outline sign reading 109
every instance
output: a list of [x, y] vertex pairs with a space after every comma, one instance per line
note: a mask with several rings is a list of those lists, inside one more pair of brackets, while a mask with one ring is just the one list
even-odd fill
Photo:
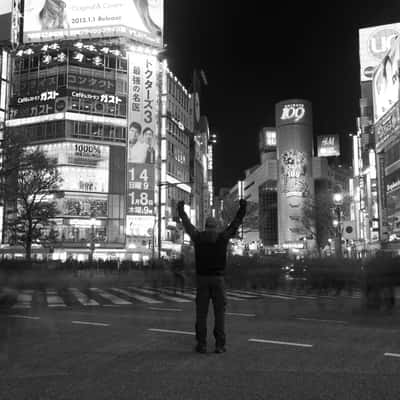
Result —
[[127, 214], [134, 215], [154, 215], [154, 166], [145, 164], [136, 164], [130, 163], [128, 170], [128, 191]]

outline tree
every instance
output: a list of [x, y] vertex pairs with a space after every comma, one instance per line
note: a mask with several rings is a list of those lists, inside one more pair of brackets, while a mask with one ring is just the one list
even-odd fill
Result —
[[[253, 231], [258, 231], [259, 227], [259, 208], [257, 203], [248, 201], [247, 204], [246, 213], [245, 217], [243, 221], [243, 233], [247, 233]], [[223, 209], [221, 213], [221, 223], [225, 226], [229, 225], [234, 219], [239, 208], [239, 201], [232, 196], [227, 195], [224, 199], [223, 205]]]
[[57, 161], [47, 157], [45, 153], [37, 147], [27, 147], [27, 142], [25, 138], [18, 134], [6, 136], [3, 145], [4, 167], [1, 174], [2, 191], [7, 211], [6, 227], [9, 243], [24, 246], [26, 259], [31, 260], [32, 244], [39, 244], [48, 245], [56, 239], [51, 219], [57, 215], [55, 199], [61, 179], [57, 166]]
[[[327, 190], [324, 190], [317, 193], [314, 199], [307, 199], [304, 203], [302, 210], [302, 215], [299, 219], [295, 231], [300, 235], [314, 239], [316, 243], [318, 251], [327, 245], [329, 238], [334, 238], [337, 233], [333, 223], [336, 218], [334, 211], [335, 207], [331, 191]], [[346, 196], [344, 199], [343, 210], [348, 206], [349, 200]]]

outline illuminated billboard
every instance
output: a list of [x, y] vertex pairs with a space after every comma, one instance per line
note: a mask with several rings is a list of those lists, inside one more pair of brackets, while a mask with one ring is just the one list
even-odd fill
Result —
[[0, 0], [0, 43], [8, 45], [11, 44], [16, 45], [19, 41], [20, 19], [20, 14], [19, 10], [21, 7], [21, 0]]
[[360, 67], [360, 81], [368, 81], [372, 80], [373, 74], [375, 69], [382, 60], [385, 55], [390, 49], [395, 38], [400, 32], [400, 23], [390, 24], [365, 28], [359, 30], [359, 45]]
[[127, 227], [132, 221], [131, 216], [150, 216], [155, 214], [155, 163], [158, 152], [157, 148], [158, 126], [158, 114], [159, 92], [158, 88], [159, 68], [159, 63], [156, 57], [133, 52], [129, 54], [128, 77], [128, 132], [127, 155]]
[[317, 137], [317, 153], [318, 157], [323, 157], [340, 156], [340, 148], [339, 135], [322, 135]]
[[41, 145], [40, 149], [44, 151], [48, 157], [56, 159], [58, 165], [82, 166], [93, 167], [99, 169], [108, 169], [109, 161], [109, 146], [100, 145], [96, 143], [68, 142], [64, 142], [62, 143], [57, 143]]
[[153, 231], [155, 227], [155, 216], [127, 216], [126, 233], [127, 237], [153, 237]]
[[379, 120], [375, 125], [375, 135], [376, 151], [380, 153], [384, 147], [397, 138], [400, 132], [400, 112], [398, 107], [394, 107]]
[[372, 83], [373, 91], [374, 113], [374, 122], [378, 121], [381, 117], [391, 109], [399, 100], [399, 72], [400, 50], [400, 38], [397, 38], [393, 43], [391, 50], [385, 55], [382, 61], [375, 70], [373, 78], [373, 85]]
[[72, 191], [107, 193], [109, 188], [109, 147], [92, 143], [85, 143], [66, 142], [41, 145], [40, 149], [44, 151], [48, 157], [56, 158], [62, 181], [60, 188], [61, 190]]
[[26, 0], [24, 15], [24, 42], [40, 42], [61, 39], [76, 38], [125, 36], [145, 44], [161, 47], [163, 43], [162, 37], [163, 31], [163, 0], [112, 0], [97, 2], [90, 0]]
[[277, 148], [276, 147], [276, 130], [273, 126], [273, 128], [265, 127], [260, 131], [259, 138], [259, 150], [262, 151], [266, 151]]

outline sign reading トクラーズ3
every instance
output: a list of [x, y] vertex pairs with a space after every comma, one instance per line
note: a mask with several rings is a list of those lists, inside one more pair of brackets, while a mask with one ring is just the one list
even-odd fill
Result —
[[[140, 224], [145, 232], [153, 228], [155, 209], [155, 171], [157, 151], [159, 96], [158, 82], [159, 74], [159, 62], [156, 57], [132, 52], [129, 56], [128, 120], [127, 173], [127, 227], [131, 226], [135, 216], [148, 217], [140, 219]], [[131, 230], [126, 233], [131, 236], [137, 236], [137, 230]]]
[[39, 42], [57, 39], [72, 38], [125, 36], [132, 38], [136, 41], [155, 46], [161, 47], [163, 42], [162, 38], [163, 28], [163, 0], [105, 0], [97, 2], [90, 0], [25, 0], [24, 21], [24, 42]]

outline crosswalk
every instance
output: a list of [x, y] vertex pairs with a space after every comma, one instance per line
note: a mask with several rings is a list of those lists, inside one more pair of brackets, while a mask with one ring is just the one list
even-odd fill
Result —
[[[70, 287], [61, 289], [49, 288], [41, 290], [27, 289], [15, 291], [15, 301], [8, 306], [14, 309], [26, 309], [38, 307], [48, 307], [54, 309], [61, 309], [74, 306], [93, 307], [119, 307], [140, 304], [146, 304], [150, 306], [156, 306], [165, 303], [177, 303], [182, 304], [195, 302], [196, 296], [196, 288], [185, 288], [184, 293], [170, 286], [160, 287], [140, 286], [129, 286], [124, 288], [112, 287], [106, 289], [93, 287], [81, 288]], [[295, 292], [287, 290], [255, 289], [249, 290], [229, 289], [225, 291], [227, 300], [231, 302], [246, 302], [258, 299], [286, 301], [297, 300], [336, 300], [340, 298], [354, 299], [359, 300], [362, 296], [360, 291], [355, 291], [351, 294], [344, 293], [339, 296], [326, 294], [322, 295]], [[11, 289], [0, 288], [0, 298], [3, 291]]]
[[[94, 287], [82, 288], [77, 288], [73, 287], [60, 289], [53, 288], [41, 289], [27, 289], [14, 291], [16, 301], [12, 304], [8, 306], [14, 309], [27, 309], [39, 307], [48, 307], [52, 309], [62, 309], [75, 306], [91, 307], [114, 306], [127, 306], [136, 304], [159, 305], [163, 303], [177, 303], [181, 304], [194, 302], [196, 298], [196, 288], [185, 288], [184, 292], [176, 291], [175, 288], [166, 286], [158, 288], [148, 287], [129, 286], [124, 288], [112, 287], [107, 289]], [[240, 302], [263, 298], [262, 294], [254, 291], [227, 290], [226, 295], [228, 301], [235, 301]], [[1, 298], [2, 288], [0, 288], [0, 296]]]

